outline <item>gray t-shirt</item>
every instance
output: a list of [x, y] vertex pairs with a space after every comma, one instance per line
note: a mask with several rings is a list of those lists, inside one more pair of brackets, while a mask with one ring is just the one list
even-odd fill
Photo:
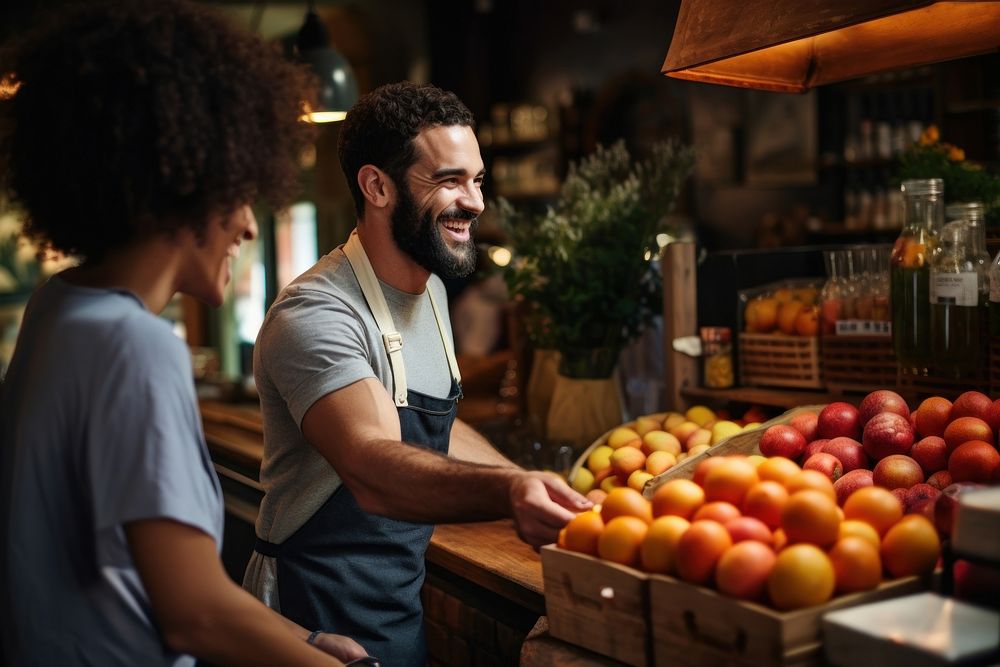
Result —
[[195, 659], [169, 651], [157, 631], [149, 602], [133, 562], [122, 526], [130, 521], [158, 518], [172, 519], [205, 532], [221, 545], [223, 510], [221, 492], [204, 442], [187, 346], [173, 334], [168, 323], [146, 310], [135, 296], [126, 292], [73, 286], [56, 275], [36, 291], [27, 307], [18, 340], [0, 395], [2, 413], [3, 497], [0, 531], [6, 549], [0, 585], [2, 616], [9, 662], [19, 665], [89, 665], [114, 666], [193, 665]]
[[[257, 536], [274, 543], [282, 543], [307, 521], [340, 485], [340, 478], [326, 460], [306, 441], [300, 430], [302, 417], [315, 402], [330, 393], [366, 378], [376, 378], [391, 392], [392, 378], [388, 359], [378, 329], [347, 257], [339, 247], [324, 257], [282, 291], [265, 318], [254, 349], [254, 376], [260, 397], [264, 428], [264, 455], [260, 477], [265, 493], [256, 524]], [[380, 283], [393, 319], [403, 339], [403, 356], [408, 388], [434, 397], [447, 398], [452, 382], [443, 344], [427, 293], [409, 294]], [[253, 553], [243, 586], [274, 608], [278, 608], [274, 583], [273, 560]], [[448, 319], [446, 291], [440, 279], [432, 275], [426, 288], [432, 290], [451, 346], [452, 335]]]

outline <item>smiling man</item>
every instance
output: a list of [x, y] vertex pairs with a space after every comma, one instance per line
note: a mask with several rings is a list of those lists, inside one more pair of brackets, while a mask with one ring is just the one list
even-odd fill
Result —
[[454, 415], [461, 392], [444, 287], [439, 278], [469, 275], [475, 266], [474, 231], [484, 207], [481, 190], [484, 169], [469, 110], [452, 94], [434, 87], [400, 83], [382, 87], [360, 99], [341, 128], [339, 154], [356, 206], [358, 224], [347, 243], [331, 252], [281, 293], [266, 318], [255, 347], [254, 371], [262, 405], [265, 450], [261, 478], [265, 493], [256, 527], [258, 539], [243, 585], [282, 614], [307, 626], [352, 636], [386, 665], [424, 665], [426, 658], [419, 593], [424, 577], [424, 554], [435, 523], [513, 518], [520, 538], [534, 546], [554, 541], [561, 526], [591, 503], [552, 475], [518, 468]]

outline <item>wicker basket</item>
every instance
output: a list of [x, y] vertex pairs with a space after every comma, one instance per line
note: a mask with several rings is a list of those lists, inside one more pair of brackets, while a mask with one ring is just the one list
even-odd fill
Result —
[[763, 334], [741, 333], [739, 337], [739, 361], [741, 384], [748, 386], [766, 386], [816, 389], [823, 388], [822, 363], [819, 351], [819, 339], [815, 337], [804, 337], [779, 334]]
[[891, 336], [866, 335], [862, 336], [844, 336], [831, 335], [823, 337], [821, 342], [823, 366], [823, 378], [828, 391], [835, 393], [867, 393], [875, 389], [894, 387], [897, 381], [897, 364], [893, 349]]

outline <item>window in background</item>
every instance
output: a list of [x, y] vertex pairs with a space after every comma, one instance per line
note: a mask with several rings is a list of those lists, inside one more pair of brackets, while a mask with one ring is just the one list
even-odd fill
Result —
[[299, 275], [311, 267], [318, 260], [317, 229], [317, 213], [315, 204], [311, 202], [300, 202], [295, 204], [276, 218], [275, 225], [275, 246], [277, 291], [281, 290]]

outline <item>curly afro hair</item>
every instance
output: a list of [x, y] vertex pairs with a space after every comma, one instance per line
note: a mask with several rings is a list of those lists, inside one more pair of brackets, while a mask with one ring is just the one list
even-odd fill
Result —
[[406, 172], [417, 158], [413, 140], [424, 128], [440, 126], [474, 126], [473, 115], [454, 93], [446, 91], [429, 84], [419, 86], [409, 82], [401, 82], [382, 86], [363, 96], [349, 112], [341, 127], [338, 142], [339, 158], [355, 203], [358, 217], [363, 216], [365, 201], [357, 181], [357, 174], [363, 165], [372, 164], [385, 172], [398, 184], [402, 183]]
[[185, 225], [201, 236], [209, 217], [261, 199], [275, 208], [288, 204], [298, 187], [297, 156], [313, 137], [313, 128], [300, 120], [303, 104], [314, 100], [310, 79], [302, 68], [284, 60], [278, 52], [211, 11], [180, 0], [84, 2], [55, 16], [0, 58], [0, 72], [14, 72], [20, 87], [12, 99], [0, 102], [1, 149], [7, 161], [3, 184], [26, 211], [25, 233], [46, 246], [87, 259], [98, 260], [108, 251], [152, 234], [173, 233]]

